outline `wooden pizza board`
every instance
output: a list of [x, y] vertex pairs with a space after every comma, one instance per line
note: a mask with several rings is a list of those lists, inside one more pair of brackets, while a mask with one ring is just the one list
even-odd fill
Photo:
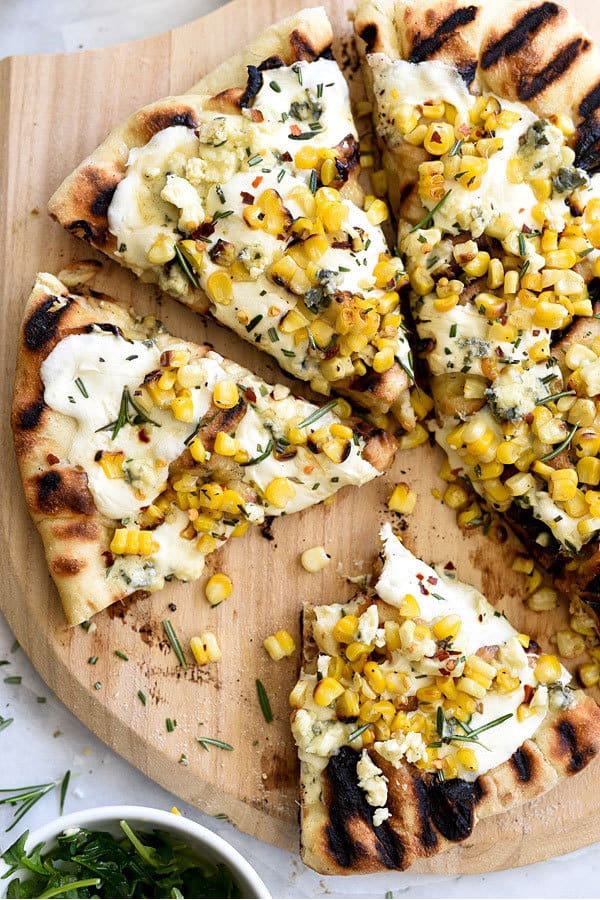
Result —
[[[300, 0], [236, 0], [206, 17], [160, 36], [111, 48], [78, 53], [10, 58], [0, 63], [2, 217], [0, 223], [2, 347], [2, 585], [0, 605], [16, 635], [43, 678], [67, 706], [109, 746], [170, 791], [209, 813], [226, 813], [240, 829], [286, 849], [297, 849], [297, 767], [288, 724], [287, 696], [297, 673], [298, 655], [275, 664], [261, 647], [264, 636], [285, 627], [299, 640], [299, 613], [302, 603], [350, 598], [354, 587], [341, 576], [365, 573], [378, 550], [378, 529], [386, 518], [386, 500], [397, 480], [406, 480], [419, 491], [417, 510], [406, 522], [405, 543], [429, 562], [454, 562], [461, 577], [476, 584], [524, 631], [546, 640], [567, 617], [564, 608], [543, 618], [528, 611], [523, 602], [523, 578], [510, 570], [515, 543], [498, 544], [478, 533], [467, 537], [457, 529], [453, 514], [432, 496], [442, 456], [438, 451], [423, 447], [399, 455], [391, 472], [361, 490], [346, 489], [335, 502], [274, 523], [272, 542], [257, 531], [231, 543], [209, 560], [206, 576], [222, 569], [233, 578], [234, 595], [215, 610], [204, 600], [203, 583], [174, 585], [125, 609], [120, 605], [95, 617], [96, 630], [67, 629], [44, 560], [41, 544], [24, 506], [8, 422], [16, 339], [24, 302], [38, 270], [56, 272], [73, 259], [94, 256], [90, 249], [47, 218], [46, 201], [67, 173], [104, 138], [107, 130], [144, 103], [183, 90], [270, 24], [304, 5]], [[538, 801], [481, 824], [463, 845], [417, 867], [419, 871], [458, 874], [516, 867], [581, 847], [600, 839], [599, 764]], [[196, 316], [108, 262], [95, 286], [160, 316], [171, 331], [196, 341], [210, 340], [220, 350], [272, 381], [282, 378], [275, 365], [232, 335]], [[217, 632], [223, 652], [222, 663], [207, 668], [179, 667], [160, 626], [164, 618], [171, 619], [184, 645], [204, 628]], [[322, 574], [308, 575], [299, 565], [299, 552], [322, 542], [334, 557]], [[348, 54], [351, 29], [344, 0], [325, 0], [344, 56]], [[276, 719], [267, 726], [256, 701], [255, 678], [265, 684]], [[590, 29], [600, 24], [600, 12], [582, 0], [571, 3]], [[203, 750], [195, 739], [206, 735], [232, 743], [235, 751]], [[166, 732], [166, 717], [178, 722], [173, 733]], [[148, 696], [147, 707], [137, 697], [139, 689]], [[86, 663], [90, 655], [99, 657], [95, 667]], [[128, 662], [115, 656], [116, 649], [127, 655]]]

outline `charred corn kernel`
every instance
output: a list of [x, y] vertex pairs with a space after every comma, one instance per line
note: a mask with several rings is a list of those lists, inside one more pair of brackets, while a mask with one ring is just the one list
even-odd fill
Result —
[[577, 457], [580, 458], [597, 456], [600, 452], [600, 436], [594, 432], [577, 432], [574, 438], [573, 443]]
[[574, 250], [569, 248], [550, 251], [546, 255], [546, 265], [548, 268], [561, 269], [571, 269], [578, 261], [578, 257]]
[[324, 227], [327, 232], [334, 233], [341, 229], [348, 216], [348, 209], [343, 203], [335, 201], [325, 201], [317, 211]]
[[[584, 637], [569, 629], [561, 629], [555, 635], [558, 652], [563, 658], [574, 658], [584, 653], [586, 646]], [[552, 680], [556, 680], [560, 676], [555, 676]]]
[[475, 681], [487, 690], [491, 687], [491, 684], [496, 674], [496, 669], [480, 657], [475, 654], [471, 654], [467, 659], [465, 664], [464, 673], [465, 677], [469, 678]]
[[462, 267], [466, 274], [472, 277], [482, 277], [488, 270], [490, 259], [490, 254], [484, 251], [479, 251], [474, 258], [469, 262], [465, 263]]
[[327, 566], [331, 558], [323, 546], [316, 546], [304, 551], [301, 555], [301, 563], [303, 568], [310, 573], [315, 573], [320, 571]]
[[541, 654], [534, 669], [534, 675], [538, 682], [544, 684], [548, 684], [557, 681], [560, 677], [562, 672], [562, 668], [560, 663], [556, 656], [551, 654]]
[[353, 430], [348, 426], [344, 425], [340, 423], [333, 423], [329, 429], [332, 436], [340, 438], [347, 440], [351, 440], [354, 434]]
[[434, 306], [438, 312], [448, 312], [454, 308], [459, 302], [459, 294], [449, 294], [443, 297], [436, 296], [434, 300]]
[[327, 676], [340, 680], [344, 677], [347, 666], [342, 657], [331, 657], [327, 667]]
[[414, 596], [410, 594], [405, 594], [399, 607], [399, 614], [404, 617], [415, 618], [420, 615], [420, 608], [418, 602]]
[[191, 422], [194, 417], [193, 401], [191, 395], [187, 396], [180, 395], [174, 398], [171, 403], [171, 409], [175, 418], [179, 421], [186, 422]]
[[409, 726], [409, 720], [407, 715], [405, 711], [400, 710], [396, 714], [390, 724], [391, 732], [394, 733], [394, 732], [407, 730]]
[[462, 676], [457, 683], [457, 688], [462, 692], [477, 699], [483, 699], [486, 694], [486, 688], [478, 682], [471, 678]]
[[[215, 520], [208, 515], [202, 514], [197, 514], [193, 520], [194, 528], [198, 532], [210, 533], [215, 526]], [[190, 510], [190, 514], [192, 512], [197, 512], [197, 510]]]
[[435, 284], [433, 279], [424, 266], [417, 266], [410, 276], [410, 282], [413, 289], [418, 295], [423, 296], [433, 291]]
[[384, 373], [393, 367], [395, 360], [394, 351], [392, 347], [384, 347], [384, 348], [376, 352], [373, 359], [372, 367], [376, 373]]
[[196, 545], [198, 551], [203, 555], [207, 555], [213, 552], [217, 547], [217, 542], [215, 538], [210, 534], [204, 534], [198, 541]]
[[444, 698], [452, 700], [457, 698], [457, 690], [455, 682], [453, 678], [448, 676], [436, 677], [436, 684]]
[[444, 503], [452, 509], [459, 510], [469, 501], [469, 493], [463, 486], [457, 483], [453, 483], [448, 485], [444, 493], [443, 498]]
[[433, 400], [428, 394], [423, 391], [415, 389], [412, 389], [410, 393], [410, 403], [418, 419], [424, 419], [433, 408]]
[[417, 495], [415, 491], [411, 490], [406, 483], [399, 483], [394, 489], [388, 501], [388, 508], [392, 511], [404, 514], [411, 514], [415, 508], [417, 500]]
[[153, 540], [153, 532], [136, 529], [121, 528], [117, 528], [113, 536], [110, 546], [110, 551], [115, 554], [120, 555], [150, 555], [159, 546]]
[[203, 463], [207, 457], [207, 452], [200, 438], [197, 435], [188, 445], [192, 458], [197, 462]]
[[582, 457], [577, 464], [577, 475], [580, 482], [588, 485], [597, 486], [600, 482], [600, 459], [593, 457]]
[[381, 694], [385, 690], [386, 686], [385, 677], [379, 665], [376, 662], [370, 661], [365, 664], [363, 674], [372, 690], [377, 694]]
[[288, 431], [287, 435], [287, 439], [291, 444], [296, 445], [305, 445], [307, 442], [307, 436], [305, 432], [301, 429], [296, 426], [292, 426]]
[[213, 272], [208, 278], [206, 283], [208, 295], [213, 302], [223, 305], [229, 305], [233, 299], [233, 288], [230, 276], [224, 271]]
[[595, 625], [595, 621], [593, 617], [583, 612], [579, 612], [571, 616], [570, 621], [570, 626], [572, 630], [578, 634], [589, 637], [593, 637], [596, 632]]
[[272, 660], [279, 661], [284, 657], [292, 655], [296, 649], [294, 641], [291, 635], [285, 630], [279, 630], [273, 635], [271, 635], [264, 640], [263, 645]]
[[392, 621], [386, 621], [384, 624], [384, 632], [387, 649], [391, 652], [400, 649], [402, 643], [400, 633], [400, 628], [399, 623]]
[[591, 687], [597, 684], [600, 679], [600, 665], [597, 663], [587, 663], [578, 667], [578, 676], [581, 683], [584, 687]]
[[433, 703], [441, 700], [441, 691], [435, 684], [417, 689], [416, 694], [418, 700], [422, 703]]
[[318, 149], [310, 146], [304, 146], [295, 154], [294, 161], [296, 167], [302, 169], [311, 169], [316, 168], [319, 161], [319, 153]]
[[440, 640], [453, 641], [460, 632], [462, 625], [460, 617], [454, 614], [450, 614], [438, 620], [432, 627], [433, 634], [436, 640]]
[[398, 441], [399, 447], [400, 449], [405, 450], [412, 449], [427, 442], [429, 438], [429, 435], [425, 428], [418, 422], [413, 430], [407, 434], [401, 436]]
[[212, 632], [204, 632], [198, 637], [192, 637], [190, 643], [190, 647], [195, 660], [198, 665], [203, 666], [218, 661], [222, 658], [222, 654], [215, 636]]
[[264, 490], [265, 497], [270, 504], [278, 509], [284, 509], [287, 505], [296, 495], [296, 491], [291, 481], [284, 477], [275, 477]]
[[153, 265], [164, 265], [175, 257], [175, 240], [171, 235], [165, 234], [159, 234], [150, 248], [147, 253], [147, 260]]
[[354, 718], [358, 717], [360, 708], [360, 702], [358, 694], [356, 692], [345, 689], [341, 695], [336, 699], [336, 712], [338, 717], [342, 719]]
[[482, 520], [482, 511], [480, 506], [474, 501], [468, 508], [459, 512], [457, 516], [457, 524], [462, 528], [473, 528], [480, 524]]
[[558, 501], [565, 501], [573, 499], [576, 496], [578, 479], [577, 472], [571, 469], [559, 469], [553, 471], [550, 477], [549, 484], [549, 493], [553, 500]]
[[403, 136], [414, 130], [418, 124], [418, 117], [415, 113], [414, 107], [408, 104], [401, 104], [395, 109], [394, 119], [394, 123]]
[[444, 776], [446, 780], [450, 780], [454, 779], [458, 777], [458, 769], [455, 755], [450, 755], [443, 758], [442, 769]]
[[517, 709], [517, 719], [519, 722], [523, 721], [532, 716], [535, 715], [538, 708], [525, 703], [521, 703]]
[[303, 681], [298, 681], [290, 693], [288, 700], [290, 706], [295, 709], [299, 709], [305, 706], [307, 698], [307, 684]]
[[332, 630], [332, 635], [334, 639], [340, 643], [350, 644], [354, 639], [359, 628], [359, 621], [357, 617], [353, 615], [346, 615], [336, 622]]
[[338, 699], [345, 691], [344, 687], [334, 678], [326, 677], [317, 683], [313, 693], [314, 702], [319, 706], [326, 707]]
[[347, 645], [346, 652], [346, 656], [349, 662], [353, 663], [369, 652], [370, 648], [368, 644], [358, 641], [352, 641]]
[[300, 313], [297, 310], [293, 309], [288, 311], [280, 323], [279, 330], [285, 334], [291, 334], [307, 326], [308, 320]]
[[237, 405], [239, 401], [239, 391], [236, 383], [230, 380], [224, 380], [217, 383], [213, 390], [213, 401], [216, 406], [222, 409], [231, 409]]
[[225, 432], [220, 431], [216, 436], [214, 446], [215, 453], [224, 456], [233, 457], [237, 451], [238, 447], [238, 441]]
[[334, 463], [339, 464], [349, 456], [350, 446], [348, 439], [333, 438], [324, 442], [320, 450]]
[[166, 391], [170, 389], [175, 385], [177, 378], [177, 372], [172, 369], [168, 368], [163, 371], [158, 381], [158, 386], [162, 391]]
[[102, 454], [100, 458], [99, 463], [108, 479], [116, 479], [124, 477], [123, 466], [125, 455], [123, 451], [118, 451], [114, 452], [108, 451], [101, 451]]
[[207, 599], [211, 606], [217, 606], [231, 595], [233, 587], [231, 580], [228, 576], [222, 573], [216, 573], [210, 577], [205, 587], [205, 594]]
[[368, 206], [366, 214], [368, 221], [375, 226], [380, 224], [387, 220], [389, 216], [389, 212], [386, 203], [381, 199], [373, 197], [372, 202]]
[[478, 767], [478, 760], [475, 751], [470, 748], [459, 748], [456, 753], [456, 760], [458, 764], [468, 771], [477, 771]]
[[447, 153], [451, 149], [455, 142], [455, 136], [454, 127], [448, 123], [442, 122], [434, 122], [428, 127], [423, 144], [424, 148], [431, 154], [437, 156], [441, 156]]
[[564, 508], [568, 515], [574, 518], [580, 518], [588, 513], [588, 506], [586, 500], [586, 495], [578, 489], [575, 496], [570, 500], [564, 502]]
[[565, 328], [572, 318], [565, 306], [559, 303], [550, 302], [545, 300], [540, 300], [536, 306], [533, 319], [535, 325], [553, 330]]
[[495, 689], [500, 693], [506, 694], [511, 693], [519, 688], [520, 684], [519, 678], [510, 674], [506, 668], [502, 667], [496, 672]]

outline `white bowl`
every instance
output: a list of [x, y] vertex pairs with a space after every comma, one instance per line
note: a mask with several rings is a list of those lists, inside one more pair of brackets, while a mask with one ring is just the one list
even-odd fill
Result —
[[[28, 851], [40, 843], [47, 845], [46, 849], [50, 849], [58, 836], [66, 829], [79, 827], [88, 829], [109, 831], [115, 835], [120, 834], [119, 821], [125, 819], [135, 831], [146, 832], [156, 829], [168, 832], [182, 839], [204, 859], [211, 863], [224, 863], [230, 870], [243, 898], [272, 898], [262, 880], [241, 854], [222, 838], [204, 827], [187, 818], [166, 811], [140, 806], [129, 805], [125, 806], [105, 806], [77, 812], [61, 817], [34, 831], [29, 835], [26, 846]], [[10, 878], [0, 882], [0, 897], [5, 897]], [[9, 870], [0, 858], [0, 877]], [[20, 874], [25, 877], [25, 871], [14, 875]]]

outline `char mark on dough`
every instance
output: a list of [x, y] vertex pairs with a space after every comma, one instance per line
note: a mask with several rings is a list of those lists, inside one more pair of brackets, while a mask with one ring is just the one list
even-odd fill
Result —
[[337, 864], [343, 868], [349, 868], [367, 854], [367, 849], [352, 836], [351, 827], [353, 820], [359, 819], [371, 829], [375, 842], [375, 848], [381, 862], [388, 869], [402, 869], [405, 856], [405, 849], [400, 839], [387, 822], [375, 828], [372, 821], [373, 809], [367, 802], [365, 795], [358, 786], [356, 767], [361, 754], [344, 745], [339, 753], [331, 758], [325, 770], [325, 800], [330, 816], [330, 824], [325, 827], [330, 851]]
[[488, 46], [481, 57], [481, 65], [484, 70], [494, 65], [503, 57], [510, 57], [524, 47], [538, 31], [559, 13], [559, 6], [553, 2], [544, 2], [539, 6], [529, 10], [521, 16], [512, 28]]
[[43, 400], [38, 400], [33, 402], [19, 412], [17, 423], [21, 430], [28, 431], [37, 427], [41, 419], [43, 413], [46, 406]]
[[54, 573], [63, 576], [73, 576], [78, 574], [87, 567], [84, 561], [65, 555], [61, 555], [54, 558], [51, 562], [51, 567]]
[[361, 30], [359, 35], [366, 45], [366, 51], [370, 53], [374, 48], [376, 44], [378, 36], [378, 29], [377, 25], [372, 23], [367, 25]]
[[189, 107], [181, 105], [179, 109], [175, 110], [166, 106], [156, 108], [152, 110], [143, 111], [140, 115], [141, 117], [141, 124], [147, 136], [147, 140], [164, 129], [176, 126], [184, 126], [191, 129], [198, 128], [199, 122], [195, 110]]
[[280, 56], [275, 55], [269, 57], [259, 64], [258, 71], [262, 72], [283, 67], [285, 67], [286, 63]]
[[441, 782], [436, 778], [429, 782], [429, 799], [431, 820], [440, 833], [450, 841], [460, 841], [465, 839], [471, 834], [474, 824], [474, 807], [481, 797], [481, 790], [476, 781], [472, 784], [461, 779], [457, 778]]
[[246, 108], [259, 92], [263, 84], [263, 76], [261, 70], [257, 67], [250, 64], [247, 68], [248, 75], [247, 84], [244, 92], [239, 99], [239, 104], [240, 108]]
[[477, 60], [474, 60], [462, 65], [457, 69], [466, 86], [469, 88], [474, 80], [477, 68]]
[[95, 509], [94, 502], [88, 486], [87, 476], [85, 472], [74, 469], [67, 469], [60, 471], [54, 469], [32, 479], [34, 483], [35, 501], [34, 508], [45, 515], [54, 516], [73, 514], [92, 515]]
[[520, 782], [527, 783], [531, 778], [532, 770], [531, 759], [527, 750], [523, 747], [519, 747], [510, 758], [510, 762]]
[[313, 47], [309, 38], [297, 29], [294, 29], [290, 35], [289, 40], [292, 51], [293, 61], [303, 61], [312, 62], [319, 58], [321, 52]]
[[593, 113], [600, 105], [600, 80], [585, 96], [580, 103], [578, 110], [580, 116], [584, 119]]
[[422, 39], [417, 35], [413, 44], [409, 60], [413, 63], [420, 63], [434, 56], [452, 36], [454, 32], [470, 23], [477, 17], [478, 7], [473, 5], [460, 8], [456, 10], [439, 24], [431, 35]]
[[566, 769], [569, 774], [574, 774], [582, 770], [589, 762], [595, 754], [593, 746], [580, 744], [579, 736], [570, 721], [565, 718], [560, 720], [556, 726], [561, 748], [570, 755], [570, 759]]
[[432, 825], [429, 792], [426, 781], [418, 775], [413, 777], [413, 788], [417, 804], [421, 828], [419, 836], [423, 846], [428, 851], [432, 851], [437, 847], [439, 840], [436, 832]]
[[117, 185], [113, 184], [103, 190], [98, 192], [91, 204], [91, 212], [96, 217], [106, 217], [115, 192]]
[[73, 302], [70, 298], [60, 298], [56, 296], [50, 296], [37, 307], [24, 325], [24, 343], [29, 351], [40, 351], [55, 335], [61, 319]]
[[575, 164], [584, 169], [590, 174], [600, 170], [600, 122], [595, 115], [582, 122], [578, 128], [578, 133], [575, 145]]
[[588, 51], [591, 45], [587, 39], [577, 37], [572, 40], [557, 53], [551, 61], [536, 74], [529, 76], [524, 76], [520, 79], [517, 89], [518, 98], [525, 102], [530, 101], [560, 78], [573, 64], [578, 58], [580, 54]]

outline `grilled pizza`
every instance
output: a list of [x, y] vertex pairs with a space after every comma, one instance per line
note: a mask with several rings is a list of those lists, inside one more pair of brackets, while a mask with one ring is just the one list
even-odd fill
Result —
[[389, 465], [396, 447], [395, 439], [365, 423], [339, 420], [334, 399], [320, 408], [291, 394], [285, 386], [268, 384], [207, 346], [199, 346], [170, 335], [153, 317], [139, 318], [117, 303], [97, 293], [75, 295], [52, 275], [40, 274], [29, 299], [19, 341], [12, 424], [27, 506], [41, 535], [51, 573], [60, 594], [68, 623], [77, 624], [109, 605], [141, 591], [157, 591], [172, 577], [188, 582], [201, 575], [206, 555], [268, 517], [294, 513], [329, 498], [345, 485], [364, 485]]
[[359, 153], [346, 82], [331, 52], [332, 29], [323, 10], [312, 8], [268, 29], [252, 47], [220, 67], [183, 96], [167, 98], [142, 109], [113, 131], [101, 146], [70, 175], [50, 200], [49, 211], [63, 226], [198, 312], [205, 313], [274, 357], [282, 368], [327, 396], [333, 388], [376, 415], [392, 410], [406, 430], [415, 424], [407, 390], [412, 380], [411, 355], [398, 305], [398, 288], [408, 281], [400, 260], [389, 254], [380, 225], [388, 216], [385, 203], [371, 195], [365, 199], [358, 184]]
[[325, 874], [370, 873], [386, 869], [406, 869], [416, 858], [432, 856], [469, 837], [478, 819], [511, 809], [544, 793], [562, 779], [580, 772], [600, 752], [600, 711], [595, 702], [570, 684], [570, 676], [554, 655], [543, 653], [535, 640], [519, 632], [474, 588], [456, 580], [453, 568], [435, 570], [411, 555], [386, 524], [382, 530], [384, 563], [374, 589], [349, 601], [304, 610], [304, 667], [290, 697], [293, 731], [301, 763], [301, 803], [302, 857], [309, 866]]
[[365, 51], [365, 66], [374, 106], [375, 126], [384, 151], [399, 227], [398, 243], [409, 274], [412, 313], [419, 341], [419, 355], [426, 363], [436, 411], [435, 436], [448, 455], [447, 478], [466, 477], [488, 506], [504, 514], [563, 591], [584, 598], [596, 612], [600, 603], [600, 409], [600, 340], [598, 292], [600, 269], [600, 196], [598, 136], [600, 57], [597, 49], [564, 9], [554, 2], [492, 3], [376, 2], [361, 0], [355, 24]]

